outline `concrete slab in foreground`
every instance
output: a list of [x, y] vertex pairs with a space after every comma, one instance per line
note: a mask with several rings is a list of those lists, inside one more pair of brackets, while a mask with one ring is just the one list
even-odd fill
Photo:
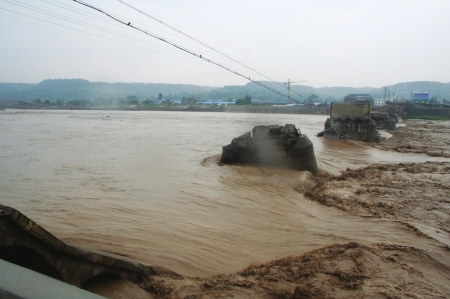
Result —
[[5, 261], [0, 260], [0, 298], [7, 299], [32, 299], [49, 298], [96, 299], [105, 298], [49, 277]]

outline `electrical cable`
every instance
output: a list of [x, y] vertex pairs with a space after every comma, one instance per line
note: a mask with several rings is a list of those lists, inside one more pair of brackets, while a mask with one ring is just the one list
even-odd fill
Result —
[[[97, 17], [91, 16], [93, 15], [97, 16], [97, 14], [91, 13], [89, 13], [85, 11], [80, 9], [75, 9], [79, 11], [75, 11], [71, 6], [52, 0], [50, 0], [59, 4], [52, 3], [46, 0], [41, 0], [41, 1], [70, 11], [89, 17], [112, 25], [123, 28], [121, 25], [111, 22], [109, 22], [103, 19]], [[169, 34], [174, 36], [178, 38], [181, 38], [177, 35], [154, 27], [149, 26], [150, 28]], [[181, 39], [187, 40], [189, 40], [185, 38]], [[109, 14], [113, 15], [115, 14], [111, 13]], [[69, 8], [68, 9], [67, 7], [71, 7]], [[60, 5], [65, 5], [63, 6], [62, 6]], [[64, 7], [64, 6], [68, 6], [66, 7]], [[138, 23], [140, 22], [135, 22]]]
[[244, 64], [239, 61], [220, 51], [210, 46], [191, 36], [172, 26], [148, 14], [129, 4], [128, 4], [121, 0], [116, 0], [123, 4], [154, 20], [167, 27], [181, 34], [214, 51], [248, 69], [279, 85], [284, 88], [284, 86], [280, 83], [261, 73], [245, 64]]
[[14, 11], [0, 7], [0, 9], [13, 13], [20, 15], [37, 20], [44, 22], [61, 27], [62, 27], [83, 33], [102, 38], [104, 39], [113, 41], [127, 45], [132, 46], [143, 49], [149, 51], [161, 54], [182, 60], [188, 61], [194, 63], [204, 66], [215, 68], [209, 64], [204, 64], [197, 61], [187, 59], [172, 55], [157, 51], [140, 46], [113, 39], [108, 37], [106, 37], [93, 33], [77, 29], [67, 26], [42, 19]]
[[[80, 21], [43, 9], [30, 5], [24, 3], [16, 0], [0, 0], [5, 2], [33, 11], [53, 17], [69, 22], [73, 23], [90, 28], [113, 35], [125, 38], [131, 40], [136, 41], [172, 52], [179, 54], [180, 52], [163, 46], [154, 44], [144, 40], [140, 39], [133, 38], [104, 28], [99, 26], [94, 25]], [[70, 27], [37, 18], [27, 15], [8, 10], [8, 11], [25, 16], [56, 25], [81, 32], [89, 34], [107, 39], [125, 44], [138, 47], [144, 49], [169, 56], [192, 62], [209, 67], [214, 67], [209, 64], [205, 64], [195, 61], [160, 52], [149, 49], [113, 39], [109, 38]], [[17, 2], [17, 3], [10, 2], [12, 1]], [[107, 23], [114, 24], [109, 22]]]
[[[73, 12], [109, 24], [120, 27], [122, 27], [121, 25], [111, 22], [109, 22], [102, 18], [96, 17], [99, 15], [92, 13], [88, 12], [84, 10], [73, 7], [63, 3], [61, 3], [55, 0], [41, 0], [41, 1], [54, 6]], [[171, 52], [176, 52], [164, 46], [157, 46], [157, 45], [133, 38], [130, 38], [121, 34], [115, 32], [109, 34], [119, 35], [132, 40], [138, 41], [142, 41], [142, 43], [149, 44], [159, 48], [164, 49]], [[148, 27], [149, 27], [187, 41], [189, 41], [189, 38], [184, 38], [172, 33], [144, 24]], [[265, 69], [269, 72], [275, 74], [275, 72], [279, 73], [281, 72], [257, 64], [242, 58], [239, 59], [246, 60], [249, 64], [254, 64]], [[16, 0], [11, 0], [13, 1], [42, 10], [44, 10], [28, 4], [26, 4]], [[210, 56], [214, 56], [218, 59], [223, 60], [220, 56], [208, 52]], [[90, 26], [94, 26], [99, 27], [88, 23], [84, 23]], [[108, 13], [112, 15], [117, 15], [110, 12]], [[200, 49], [197, 47], [190, 46], [197, 49]], [[281, 74], [276, 74], [277, 78]], [[143, 23], [138, 22], [134, 21], [137, 23], [143, 24]], [[98, 27], [107, 30], [109, 30], [104, 28]], [[50, 13], [54, 14], [56, 13], [51, 12]], [[65, 15], [64, 18], [68, 18]], [[79, 22], [76, 19], [75, 22]], [[108, 19], [110, 17], [105, 17]], [[55, 14], [60, 16], [62, 15]], [[12, 4], [14, 3], [8, 2]], [[69, 18], [73, 20], [75, 19]]]
[[[109, 24], [113, 24], [116, 26], [121, 26], [114, 23], [108, 22], [102, 19], [97, 18], [92, 16], [94, 14], [81, 9], [76, 8], [60, 2], [56, 0], [41, 0], [41, 1], [73, 12], [92, 18], [96, 19]], [[291, 76], [283, 72], [266, 67], [243, 58], [237, 58], [245, 61], [250, 64], [253, 64], [262, 68], [266, 69], [266, 72], [269, 72], [278, 77], [281, 77], [281, 73], [283, 73], [283, 76], [291, 77]], [[184, 38], [177, 35], [148, 25], [137, 21], [132, 22], [134, 23], [138, 23], [159, 31], [163, 32], [176, 37], [188, 41], [192, 40], [189, 38]], [[114, 16], [118, 16], [123, 17], [113, 13], [106, 10], [103, 10]], [[220, 56], [207, 52], [212, 56], [217, 57], [222, 60]], [[200, 50], [201, 49], [193, 46], [189, 46], [192, 48], [195, 48]], [[278, 81], [272, 80], [274, 83]], [[65, 8], [69, 6], [71, 8]]]
[[[122, 0], [116, 0], [127, 6], [150, 18], [171, 29], [189, 38], [214, 51], [246, 68], [251, 70], [256, 73], [260, 75], [274, 83], [281, 86], [284, 90], [285, 86], [261, 73], [250, 67], [233, 58], [226, 54], [210, 46], [191, 36], [172, 26], [150, 15], [131, 5], [126, 3]], [[290, 90], [301, 97], [302, 97], [306, 99], [306, 97], [297, 92], [294, 91], [294, 90]]]
[[[83, 10], [74, 8], [66, 4], [61, 3], [55, 0], [50, 0], [59, 4], [52, 3], [46, 0], [40, 0], [43, 2], [74, 12], [94, 19], [123, 28], [121, 25], [114, 23], [106, 21], [97, 17], [93, 17], [94, 14], [92, 13], [87, 12]], [[186, 41], [190, 41], [189, 39], [181, 37], [178, 35], [144, 24], [145, 26], [149, 27], [156, 30], [166, 33], [175, 37]], [[208, 53], [211, 56], [217, 57], [218, 59], [223, 60], [223, 58], [214, 54]], [[122, 16], [103, 10], [109, 13], [110, 15], [122, 17]], [[169, 51], [173, 52], [173, 50], [168, 50], [170, 49], [162, 46], [157, 46], [160, 48], [166, 49]], [[195, 48], [200, 50], [200, 48], [194, 46], [190, 46], [191, 48]], [[138, 23], [143, 24], [139, 22], [135, 21], [132, 23]], [[11, 0], [17, 2], [21, 3], [20, 2], [16, 0]], [[65, 6], [70, 7], [70, 8], [63, 7]], [[73, 10], [76, 9], [77, 11]], [[97, 14], [94, 15], [97, 16]]]
[[[21, 4], [13, 3], [7, 0], [0, 0], [5, 2], [21, 7], [43, 14], [63, 20], [69, 22], [84, 26], [90, 28], [103, 32], [113, 35], [125, 38], [131, 40], [140, 42], [144, 44], [150, 45], [164, 50], [178, 54], [181, 52], [174, 50], [170, 48], [159, 45], [140, 39], [128, 36], [105, 28], [80, 21], [55, 13], [30, 5], [21, 2], [16, 0], [11, 0]], [[30, 6], [31, 7], [22, 6], [24, 5]], [[159, 52], [158, 53], [164, 54], [166, 53]], [[170, 55], [169, 56], [175, 57], [177, 56]], [[187, 60], [187, 61], [195, 62], [191, 60]], [[203, 64], [200, 63], [198, 64], [205, 65], [207, 64]], [[72, 29], [74, 28], [68, 27]]]
[[[2, 0], [2, 1], [40, 13], [47, 15], [90, 28], [121, 37], [140, 42], [158, 47], [173, 52], [173, 50], [165, 48], [166, 47], [157, 46], [141, 39], [132, 38], [105, 28], [80, 21], [55, 13], [30, 5], [21, 2], [16, 0]], [[70, 27], [31, 16], [6, 9], [0, 8], [7, 11], [24, 16], [55, 25], [95, 36], [110, 40], [124, 44], [133, 46], [154, 52], [159, 53], [176, 58], [196, 63], [201, 65], [210, 66], [190, 60], [171, 55], [146, 48], [114, 39], [106, 37]], [[278, 94], [284, 97], [287, 96], [272, 88], [241, 74], [210, 59], [207, 59], [189, 50], [183, 49], [187, 53], [193, 55], [222, 68], [253, 82], [258, 85]], [[131, 27], [158, 39], [163, 40], [167, 43], [180, 49], [181, 47], [159, 37], [160, 36], [155, 36], [148, 32], [139, 28], [134, 28], [135, 26], [129, 26]], [[122, 24], [126, 24], [125, 22], [109, 15], [106, 16], [120, 22]], [[18, 3], [13, 3], [9, 1], [13, 1]], [[106, 23], [113, 24], [110, 21]], [[46, 3], [53, 4], [46, 1]], [[22, 6], [24, 5], [29, 6], [29, 7]], [[101, 20], [96, 18], [94, 19]]]
[[280, 95], [287, 98], [287, 95], [281, 93], [276, 90], [269, 87], [244, 75], [233, 70], [214, 61], [192, 51], [186, 49], [182, 47], [175, 43], [168, 41], [165, 39], [147, 31], [131, 24], [131, 22], [127, 22], [119, 19], [120, 18], [115, 17], [108, 13], [103, 11], [100, 9], [85, 2], [77, 0], [72, 0], [75, 2], [97, 11], [124, 25], [128, 26], [145, 34], [152, 37], [157, 39], [165, 43], [167, 43], [180, 50], [190, 54], [206, 61], [217, 66], [237, 75], [246, 79], [252, 82]]

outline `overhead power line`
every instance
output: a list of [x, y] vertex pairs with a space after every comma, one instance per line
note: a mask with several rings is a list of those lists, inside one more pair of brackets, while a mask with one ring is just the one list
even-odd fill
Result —
[[[130, 40], [135, 41], [171, 52], [178, 54], [188, 55], [190, 54], [183, 53], [167, 46], [160, 45], [152, 43], [147, 40], [135, 38], [125, 34], [114, 31], [75, 19], [34, 6], [15, 0], [0, 0], [1, 1], [21, 7], [26, 9], [52, 17], [83, 26], [109, 34]], [[10, 10], [0, 7], [0, 9], [47, 23], [80, 32], [92, 35], [113, 41], [137, 47], [165, 55], [202, 65], [210, 67], [214, 67], [213, 65], [202, 63], [188, 59], [158, 51], [153, 50], [140, 46], [128, 43], [100, 35], [88, 32], [53, 22]], [[106, 22], [106, 23], [121, 27], [123, 26], [114, 22]], [[106, 21], [94, 17], [94, 19], [105, 22]], [[46, 3], [53, 4], [44, 0], [42, 0]], [[79, 12], [72, 10], [70, 10], [77, 13]], [[82, 15], [88, 16], [86, 13]], [[83, 11], [78, 9], [76, 10]]]
[[124, 25], [128, 26], [145, 34], [159, 40], [187, 53], [197, 57], [237, 75], [246, 79], [260, 86], [278, 94], [284, 97], [288, 96], [266, 85], [254, 80], [219, 63], [205, 57], [190, 50], [186, 49], [179, 45], [147, 31], [131, 24], [131, 22], [127, 22], [120, 19], [94, 6], [82, 1], [76, 0], [72, 0], [75, 2], [97, 11]]
[[[15, 0], [0, 0], [1, 1], [14, 5], [36, 12], [56, 18], [79, 25], [83, 26], [127, 39], [135, 41], [171, 52], [178, 54], [189, 55], [169, 47], [171, 46], [165, 46], [159, 45], [152, 43], [147, 40], [139, 39], [101, 27], [75, 19], [56, 13], [34, 6]], [[47, 22], [51, 24], [61, 26], [70, 29], [89, 34], [93, 34], [88, 32], [87, 32], [70, 27], [36, 18], [23, 14], [9, 10], [6, 10], [10, 12], [33, 18], [40, 21]], [[88, 13], [80, 13], [82, 14], [91, 18], [116, 26], [122, 27], [122, 25], [115, 22], [111, 22], [103, 20], [97, 17], [89, 16], [95, 14], [87, 12]], [[153, 51], [159, 53], [184, 60], [211, 67], [215, 67], [213, 65], [200, 63], [192, 60], [179, 57], [165, 53], [147, 49], [147, 50]], [[134, 46], [134, 45], [98, 35], [94, 34], [96, 36], [122, 43]], [[45, 0], [40, 0], [53, 5], [55, 4], [49, 2]], [[74, 12], [79, 13], [72, 9], [67, 9]], [[67, 8], [57, 5], [56, 6], [66, 9]], [[135, 46], [145, 49], [145, 48], [139, 46]], [[84, 10], [76, 9], [79, 11], [83, 11]]]
[[[81, 9], [77, 9], [65, 4], [57, 2], [56, 0], [50, 0], [57, 3], [59, 4], [57, 4], [53, 3], [46, 0], [40, 0], [47, 3], [67, 10], [92, 18], [112, 25], [117, 26], [122, 28], [122, 25], [115, 22], [106, 21], [106, 20], [99, 18], [98, 19], [98, 14], [94, 12], [93, 13], [87, 12]], [[179, 38], [179, 36], [173, 33], [167, 32], [169, 31], [164, 31], [154, 27], [149, 26], [151, 28]], [[122, 16], [106, 11], [110, 14], [119, 18]], [[132, 23], [136, 23], [143, 24], [136, 21]], [[183, 38], [181, 39], [188, 40], [187, 38]], [[13, 0], [14, 1], [18, 2], [19, 1]], [[66, 6], [70, 8], [63, 7]], [[105, 18], [109, 18], [105, 16]], [[65, 6], [60, 6], [63, 5]]]
[[[90, 35], [108, 40], [135, 47], [161, 54], [179, 59], [187, 61], [198, 64], [209, 67], [214, 67], [213, 65], [207, 64], [200, 63], [200, 62], [176, 56], [161, 52], [150, 49], [137, 45], [132, 44], [122, 41], [114, 39], [97, 34], [70, 27], [65, 25], [60, 24], [32, 16], [14, 11], [0, 7], [1, 10], [3, 10], [16, 14], [23, 16], [40, 21], [61, 27]], [[163, 48], [167, 51], [168, 49]]]
[[218, 50], [210, 46], [191, 36], [172, 26], [160, 20], [155, 17], [150, 15], [127, 3], [121, 0], [116, 0], [123, 4], [140, 13], [150, 18], [171, 29], [179, 33], [188, 38], [193, 40], [198, 43], [231, 60], [236, 63], [252, 71], [273, 82], [279, 85], [284, 88], [284, 86], [280, 83], [263, 74], [251, 67]]
[[[167, 47], [154, 44], [142, 39], [139, 39], [107, 29], [99, 26], [84, 22], [56, 13], [49, 11], [27, 4], [21, 2], [16, 0], [11, 0], [18, 3], [16, 3], [6, 0], [0, 0], [23, 8], [24, 8], [43, 14], [56, 18], [79, 25], [117, 36], [127, 39], [139, 42], [159, 48], [163, 49], [167, 51], [179, 53], [178, 51], [172, 49]], [[106, 23], [112, 24], [116, 26], [122, 26], [111, 22]], [[97, 20], [104, 21], [99, 19], [97, 19]]]
[[[98, 17], [98, 14], [95, 12], [89, 12], [85, 10], [68, 5], [60, 1], [66, 1], [64, 0], [40, 0], [40, 1], [77, 13], [85, 16], [91, 18], [116, 26], [122, 27], [122, 25], [115, 22], [110, 22]], [[260, 72], [266, 73], [268, 72], [273, 75], [277, 77], [284, 76], [290, 77], [289, 74], [275, 70], [251, 61], [244, 58], [234, 58], [240, 61], [246, 61], [250, 65], [256, 65], [252, 67], [258, 67], [266, 70], [266, 72], [262, 71]], [[133, 24], [140, 24], [176, 37], [186, 41], [190, 41], [192, 40], [186, 37], [182, 37], [178, 34], [167, 31], [162, 30], [137, 21], [132, 21]], [[124, 17], [119, 14], [116, 14], [106, 10], [104, 10], [114, 16]], [[208, 53], [209, 56], [222, 57], [220, 56]], [[201, 49], [196, 47], [192, 46], [191, 47], [199, 50]], [[106, 19], [110, 17], [105, 16]]]

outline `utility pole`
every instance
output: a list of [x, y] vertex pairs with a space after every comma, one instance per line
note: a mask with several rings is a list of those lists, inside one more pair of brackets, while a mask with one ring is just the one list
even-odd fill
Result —
[[386, 103], [386, 99], [387, 87], [383, 87], [384, 93], [384, 100]]
[[291, 102], [290, 97], [290, 89], [291, 83], [295, 83], [306, 82], [308, 81], [301, 81], [291, 82], [289, 78], [288, 77], [288, 82], [285, 82], [284, 85], [287, 85], [288, 95], [288, 104], [292, 103]]

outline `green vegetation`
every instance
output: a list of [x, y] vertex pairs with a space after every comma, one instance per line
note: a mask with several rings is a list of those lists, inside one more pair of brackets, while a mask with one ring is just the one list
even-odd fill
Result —
[[149, 99], [146, 99], [142, 101], [142, 104], [147, 106], [152, 105], [154, 105], [154, 102]]
[[253, 98], [249, 95], [247, 95], [242, 99], [240, 99], [236, 100], [236, 104], [239, 105], [247, 105], [251, 104], [251, 99]]
[[319, 96], [315, 95], [316, 94], [312, 94], [306, 98], [304, 102], [305, 103], [314, 103], [318, 101], [319, 100]]
[[32, 102], [37, 98], [47, 99], [53, 102], [59, 99], [65, 99], [66, 102], [74, 100], [87, 99], [93, 101], [96, 99], [115, 99], [129, 95], [134, 95], [141, 99], [152, 98], [157, 99], [158, 93], [165, 94], [182, 94], [189, 95], [198, 93], [209, 92], [215, 87], [201, 86], [186, 84], [139, 83], [116, 83], [92, 82], [81, 79], [49, 79], [36, 84], [25, 84], [17, 83], [13, 84], [7, 83], [0, 83], [0, 100], [20, 100]]
[[139, 103], [138, 98], [139, 97], [135, 96], [128, 95], [126, 98], [126, 104], [129, 105], [138, 105]]
[[92, 102], [88, 99], [83, 99], [85, 100], [73, 100], [66, 103], [73, 106], [92, 106]]

